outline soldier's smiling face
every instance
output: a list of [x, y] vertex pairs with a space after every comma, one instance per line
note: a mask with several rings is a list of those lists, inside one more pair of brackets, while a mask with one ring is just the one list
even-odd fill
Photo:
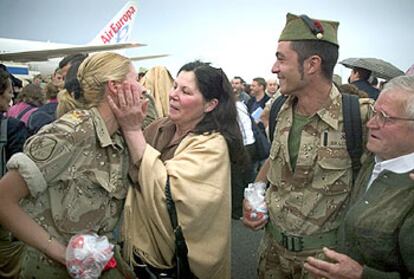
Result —
[[272, 72], [276, 74], [279, 80], [279, 86], [281, 94], [295, 94], [295, 92], [299, 93], [301, 89], [305, 88], [306, 84], [303, 73], [302, 67], [299, 63], [298, 59], [298, 55], [291, 47], [291, 43], [288, 41], [282, 41], [278, 43], [276, 55], [276, 60], [272, 68]]

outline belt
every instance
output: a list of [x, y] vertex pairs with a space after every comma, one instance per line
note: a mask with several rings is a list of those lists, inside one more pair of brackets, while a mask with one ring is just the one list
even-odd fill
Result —
[[328, 232], [316, 234], [308, 235], [296, 235], [288, 234], [284, 232], [279, 228], [275, 225], [270, 222], [266, 226], [266, 230], [270, 231], [275, 240], [282, 246], [286, 249], [293, 252], [300, 252], [306, 250], [316, 249], [320, 249], [324, 247], [332, 247], [336, 246], [337, 242], [337, 229]]

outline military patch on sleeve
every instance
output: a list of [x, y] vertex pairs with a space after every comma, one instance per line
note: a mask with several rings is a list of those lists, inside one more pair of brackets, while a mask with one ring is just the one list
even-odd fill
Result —
[[57, 145], [57, 140], [52, 138], [46, 137], [38, 137], [32, 140], [30, 144], [29, 155], [36, 161], [45, 161], [49, 159], [51, 157], [55, 150]]

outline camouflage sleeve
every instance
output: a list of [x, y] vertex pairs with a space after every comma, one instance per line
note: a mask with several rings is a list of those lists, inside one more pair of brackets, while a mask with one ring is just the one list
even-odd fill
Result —
[[13, 155], [7, 164], [7, 169], [10, 170], [14, 169], [18, 171], [25, 181], [30, 192], [33, 197], [37, 197], [40, 193], [46, 190], [47, 186], [46, 182], [41, 172], [35, 163], [24, 153], [20, 152]]
[[46, 184], [50, 184], [59, 179], [70, 171], [69, 167], [75, 156], [73, 145], [74, 146], [71, 133], [62, 131], [60, 132], [56, 131], [53, 133], [44, 133], [35, 135], [28, 139], [24, 147], [24, 157], [21, 156], [15, 159], [16, 160], [20, 170], [32, 170], [36, 169], [37, 175], [45, 182], [40, 184], [32, 183], [31, 179], [34, 175], [34, 173], [28, 173], [29, 176], [25, 176], [25, 172], [20, 172], [25, 179], [31, 193], [34, 197], [47, 189]]

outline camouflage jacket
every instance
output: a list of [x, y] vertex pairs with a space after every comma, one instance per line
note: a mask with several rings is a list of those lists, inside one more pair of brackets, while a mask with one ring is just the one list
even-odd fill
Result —
[[[319, 110], [309, 123], [305, 125], [302, 131], [296, 167], [294, 173], [291, 167], [288, 148], [288, 141], [293, 116], [293, 106], [296, 97], [290, 96], [280, 110], [269, 158], [269, 169], [267, 178], [271, 185], [268, 189], [266, 195], [266, 200], [269, 210], [270, 221], [284, 231], [291, 234], [300, 235], [307, 235], [329, 231], [338, 227], [348, 203], [350, 193], [352, 189], [352, 174], [351, 159], [347, 150], [343, 125], [342, 100], [340, 93], [333, 85], [329, 97], [331, 101], [326, 107]], [[366, 136], [365, 124], [369, 118], [370, 110], [369, 105], [372, 101], [368, 99], [360, 99], [361, 109], [361, 118], [363, 130], [363, 145], [365, 148]]]
[[72, 235], [79, 233], [92, 232], [112, 238], [112, 233], [120, 217], [129, 184], [127, 176], [129, 157], [123, 138], [117, 132], [111, 137], [102, 118], [97, 110], [94, 108], [90, 110], [76, 110], [66, 114], [54, 122], [46, 126], [37, 134], [28, 139], [24, 148], [24, 153], [18, 153], [13, 156], [8, 163], [8, 169], [17, 169], [27, 184], [30, 194], [22, 202], [22, 206], [34, 219], [38, 223], [57, 239], [63, 243], [67, 243]]

